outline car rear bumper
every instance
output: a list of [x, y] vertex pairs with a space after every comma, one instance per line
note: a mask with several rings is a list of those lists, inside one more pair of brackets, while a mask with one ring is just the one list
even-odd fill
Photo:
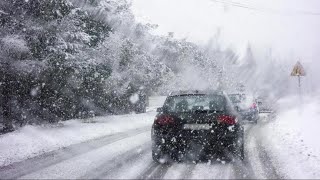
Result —
[[195, 144], [200, 145], [204, 148], [209, 149], [214, 149], [217, 147], [221, 147], [221, 146], [225, 147], [230, 145], [231, 144], [232, 144], [237, 140], [239, 135], [237, 131], [222, 132], [215, 132], [214, 130], [198, 131], [182, 130], [175, 133], [168, 133], [168, 134], [155, 131], [153, 135], [153, 141], [156, 145], [165, 147], [171, 149], [185, 149], [189, 147], [190, 145]]
[[257, 111], [244, 111], [246, 112], [242, 112], [241, 115], [244, 120], [254, 120], [258, 119], [259, 116], [259, 112]]

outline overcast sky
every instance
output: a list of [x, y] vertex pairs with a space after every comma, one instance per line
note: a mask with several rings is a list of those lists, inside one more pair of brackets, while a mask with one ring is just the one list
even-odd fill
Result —
[[309, 63], [320, 62], [320, 0], [132, 0], [132, 9], [138, 21], [146, 23], [151, 23], [160, 25], [154, 33], [165, 34], [173, 31], [176, 38], [186, 38], [190, 41], [200, 44], [204, 44], [219, 31], [220, 33], [220, 39], [223, 45], [232, 47], [240, 53], [244, 50], [249, 41], [256, 49], [260, 50], [272, 48], [277, 55], [281, 58], [290, 59], [295, 63], [299, 57], [302, 62]]

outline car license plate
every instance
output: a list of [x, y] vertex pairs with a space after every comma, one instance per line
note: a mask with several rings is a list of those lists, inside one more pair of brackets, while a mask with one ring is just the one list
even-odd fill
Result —
[[185, 124], [183, 128], [185, 129], [196, 130], [209, 130], [212, 126], [208, 124]]

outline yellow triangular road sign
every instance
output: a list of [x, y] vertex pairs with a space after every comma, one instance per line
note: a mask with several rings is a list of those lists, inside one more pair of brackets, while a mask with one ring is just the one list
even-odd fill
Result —
[[304, 69], [299, 61], [298, 61], [294, 67], [291, 73], [291, 76], [305, 76], [306, 74]]

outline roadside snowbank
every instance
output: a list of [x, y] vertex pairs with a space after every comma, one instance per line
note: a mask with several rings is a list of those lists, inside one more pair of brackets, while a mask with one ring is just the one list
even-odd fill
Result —
[[46, 152], [56, 150], [60, 148], [94, 139], [100, 137], [143, 127], [151, 126], [156, 112], [149, 112], [144, 114], [133, 114], [113, 116], [99, 117], [92, 118], [84, 121], [78, 119], [66, 121], [61, 123], [61, 126], [51, 127], [30, 126], [26, 126], [14, 132], [6, 134], [0, 136], [0, 166], [4, 166], [16, 162], [40, 155]]
[[270, 153], [271, 159], [274, 164], [286, 178], [301, 179], [299, 178], [308, 179], [320, 178], [320, 139], [319, 141], [320, 133], [320, 97], [304, 97], [304, 103], [298, 103], [300, 98], [294, 97], [288, 97], [278, 101], [278, 113], [275, 119], [265, 125], [261, 125], [260, 132], [261, 138], [261, 144]]

